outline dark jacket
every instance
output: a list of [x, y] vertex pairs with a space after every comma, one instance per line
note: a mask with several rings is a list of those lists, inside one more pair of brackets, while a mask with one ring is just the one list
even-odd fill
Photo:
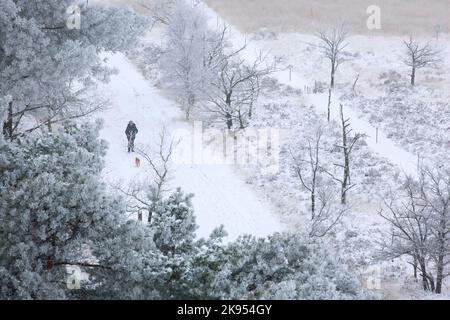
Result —
[[132, 136], [132, 137], [136, 136], [136, 135], [138, 132], [138, 130], [135, 124], [133, 123], [129, 124], [128, 125], [125, 132], [127, 136], [128, 137]]

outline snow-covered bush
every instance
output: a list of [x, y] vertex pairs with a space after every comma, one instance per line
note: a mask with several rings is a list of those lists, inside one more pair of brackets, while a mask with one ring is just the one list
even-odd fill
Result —
[[[1, 146], [1, 153], [6, 159], [6, 165], [0, 167], [0, 240], [0, 296], [5, 299], [38, 299], [67, 298], [84, 293], [77, 290], [71, 291], [67, 281], [71, 279], [65, 267], [76, 268], [92, 277], [89, 283], [82, 283], [81, 286], [93, 286], [101, 280], [102, 286], [120, 286], [129, 296], [131, 292], [126, 285], [132, 283], [133, 276], [123, 272], [139, 266], [135, 271], [140, 273], [156, 259], [149, 257], [152, 245], [150, 231], [134, 222], [127, 222], [123, 215], [124, 207], [121, 201], [110, 194], [100, 177], [103, 164], [101, 157], [105, 153], [106, 145], [104, 141], [98, 139], [99, 122], [96, 126], [67, 124], [57, 133], [33, 137], [29, 136]], [[124, 274], [128, 280], [117, 282], [119, 274]], [[114, 295], [114, 290], [109, 290], [109, 295]]]
[[356, 278], [338, 263], [336, 259], [319, 244], [293, 234], [276, 234], [265, 239], [259, 239], [249, 236], [242, 237], [235, 242], [228, 245], [217, 255], [213, 256], [209, 261], [217, 273], [210, 286], [212, 297], [224, 299], [362, 299], [373, 297], [362, 290]]
[[[419, 155], [421, 159], [426, 158], [433, 162], [437, 157], [448, 158], [448, 150], [450, 146], [450, 137], [447, 133], [450, 128], [450, 110], [449, 105], [445, 98], [436, 93], [424, 88], [400, 84], [395, 81], [382, 88], [381, 96], [376, 99], [367, 98], [363, 96], [351, 97], [346, 93], [342, 97], [347, 105], [351, 105], [358, 115], [367, 120], [374, 126], [386, 133], [387, 137], [397, 142], [415, 155]], [[389, 73], [385, 74], [388, 79], [395, 78]]]
[[165, 258], [164, 263], [164, 268], [166, 271], [161, 278], [157, 280], [157, 286], [161, 298], [166, 299], [192, 298], [189, 294], [190, 288], [195, 287], [195, 283], [192, 283], [190, 272], [191, 259], [195, 255], [199, 248], [199, 242], [197, 241], [195, 232], [198, 227], [196, 223], [191, 201], [192, 195], [184, 195], [179, 189], [159, 204], [155, 211], [153, 220], [150, 227], [153, 232], [155, 245]]

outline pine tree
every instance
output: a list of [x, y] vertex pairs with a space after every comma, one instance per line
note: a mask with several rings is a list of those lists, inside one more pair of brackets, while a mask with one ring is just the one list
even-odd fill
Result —
[[319, 244], [292, 234], [276, 234], [265, 239], [257, 239], [251, 236], [245, 236], [226, 246], [222, 255], [223, 263], [218, 270], [209, 290], [217, 295], [222, 299], [352, 299], [371, 298], [369, 294], [360, 289], [357, 279], [341, 266], [332, 255]]
[[124, 215], [125, 209], [121, 200], [113, 196], [99, 177], [103, 166], [101, 156], [105, 154], [106, 143], [98, 139], [98, 132], [101, 124], [97, 122], [96, 126], [67, 124], [56, 134], [48, 134], [41, 136], [25, 137], [14, 142], [1, 145], [1, 154], [6, 156], [6, 165], [0, 167], [0, 240], [0, 297], [8, 299], [61, 299], [84, 294], [88, 297], [93, 293], [74, 290], [67, 286], [67, 267], [77, 268], [91, 277], [87, 283], [82, 283], [82, 288], [96, 288], [96, 297], [102, 297], [102, 289], [109, 288], [108, 297], [148, 297], [149, 292], [133, 292], [133, 284], [143, 282], [142, 276], [152, 277], [151, 266], [159, 261], [150, 230], [135, 222], [127, 221]]
[[196, 223], [191, 200], [194, 195], [184, 195], [180, 189], [179, 189], [166, 199], [159, 203], [155, 211], [154, 218], [150, 226], [154, 234], [154, 241], [157, 248], [165, 258], [164, 265], [166, 272], [157, 282], [157, 286], [163, 299], [173, 299], [190, 298], [188, 293], [192, 284], [190, 275], [191, 260], [198, 250], [198, 244], [195, 232], [198, 227]]
[[169, 16], [166, 34], [167, 41], [160, 61], [160, 66], [163, 73], [164, 84], [175, 94], [185, 112], [186, 119], [189, 119], [194, 108], [198, 102], [204, 99], [204, 91], [206, 91], [211, 79], [211, 71], [206, 60], [210, 45], [208, 37], [211, 35], [207, 25], [207, 19], [203, 12], [196, 7], [189, 4], [183, 0], [178, 0], [173, 3]]
[[71, 29], [66, 26], [70, 16], [65, 12], [74, 2], [70, 0], [41, 0], [37, 6], [35, 2], [24, 0], [5, 0], [0, 2], [0, 98], [10, 94], [11, 99], [6, 116], [6, 122], [2, 123], [5, 134], [10, 140], [24, 133], [47, 127], [51, 128], [52, 124], [90, 114], [102, 106], [102, 102], [92, 98], [91, 90], [95, 80], [107, 80], [112, 71], [105, 64], [99, 53], [127, 50], [148, 25], [147, 20], [138, 16], [128, 9], [98, 6], [84, 5], [80, 7], [80, 29]]

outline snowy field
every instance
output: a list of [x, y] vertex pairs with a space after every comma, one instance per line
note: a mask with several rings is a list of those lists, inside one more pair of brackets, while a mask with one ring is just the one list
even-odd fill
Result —
[[[363, 285], [375, 271], [381, 279], [381, 287], [376, 291], [385, 299], [433, 299], [438, 297], [424, 294], [417, 283], [409, 276], [398, 277], [399, 272], [409, 274], [410, 265], [404, 260], [385, 262], [376, 259], [379, 243], [390, 228], [378, 214], [388, 190], [398, 188], [402, 174], [417, 175], [418, 162], [432, 164], [449, 160], [450, 138], [450, 118], [448, 101], [450, 88], [449, 34], [444, 32], [437, 37], [435, 30], [437, 23], [448, 29], [449, 6], [443, 1], [413, 1], [407, 6], [402, 3], [382, 2], [384, 24], [382, 31], [367, 35], [364, 11], [367, 6], [365, 2], [352, 2], [352, 10], [348, 10], [348, 1], [307, 4], [302, 1], [230, 1], [208, 0], [203, 8], [209, 18], [211, 29], [223, 23], [231, 25], [230, 37], [236, 49], [246, 42], [248, 47], [241, 54], [250, 64], [262, 52], [270, 59], [280, 59], [279, 71], [270, 76], [272, 82], [262, 92], [253, 124], [255, 128], [273, 127], [281, 130], [280, 172], [275, 175], [261, 174], [260, 168], [250, 167], [190, 165], [174, 167], [172, 187], [181, 186], [184, 191], [195, 193], [194, 204], [200, 229], [199, 236], [205, 236], [222, 223], [232, 239], [245, 233], [261, 236], [282, 230], [300, 231], [308, 228], [308, 193], [304, 192], [292, 168], [292, 152], [302, 154], [305, 139], [326, 116], [328, 91], [308, 92], [316, 86], [325, 87], [329, 77], [329, 69], [315, 44], [318, 40], [311, 34], [326, 21], [331, 23], [346, 20], [351, 26], [352, 35], [345, 53], [348, 60], [338, 71], [331, 106], [331, 123], [326, 135], [330, 149], [338, 143], [340, 132], [332, 127], [339, 127], [339, 105], [343, 104], [354, 131], [365, 135], [363, 143], [356, 148], [354, 168], [357, 186], [351, 190], [350, 209], [327, 242], [358, 275]], [[126, 155], [122, 129], [130, 119], [134, 119], [140, 129], [138, 144], [148, 146], [155, 144], [161, 127], [192, 130], [192, 124], [183, 120], [183, 114], [170, 95], [155, 87], [157, 75], [148, 73], [144, 61], [132, 61], [119, 54], [108, 59], [120, 72], [102, 91], [112, 100], [112, 107], [103, 116], [107, 122], [102, 136], [111, 143], [106, 160], [106, 177], [112, 184], [127, 183], [141, 178], [144, 168], [133, 168], [134, 156]], [[408, 88], [408, 70], [402, 62], [403, 41], [409, 32], [414, 32], [423, 41], [431, 41], [444, 53], [440, 68], [420, 70], [417, 76], [418, 87]], [[149, 43], [160, 41], [157, 27], [149, 36]], [[115, 5], [136, 4], [132, 1], [112, 1]], [[332, 153], [327, 161], [331, 163], [340, 156]], [[433, 23], [425, 18], [434, 15]], [[354, 91], [351, 87], [358, 78]], [[421, 10], [421, 15], [411, 14]]]
[[[416, 175], [418, 162], [435, 163], [449, 160], [450, 133], [448, 103], [450, 61], [447, 54], [450, 48], [447, 34], [430, 40], [442, 51], [443, 61], [439, 68], [422, 70], [417, 79], [426, 84], [405, 94], [402, 90], [406, 85], [394, 89], [394, 94], [390, 93], [393, 73], [396, 83], [403, 81], [408, 84], [408, 69], [402, 64], [403, 38], [388, 30], [393, 36], [354, 36], [349, 39], [350, 44], [346, 49], [349, 59], [340, 70], [336, 97], [332, 99], [332, 118], [338, 116], [338, 105], [342, 103], [347, 107], [346, 112], [356, 132], [366, 133], [365, 141], [370, 165], [360, 163], [361, 167], [371, 168], [371, 173], [362, 173], [365, 177], [379, 171], [374, 181], [361, 181], [363, 188], [354, 191], [355, 200], [352, 211], [344, 221], [343, 230], [357, 230], [358, 237], [348, 240], [343, 250], [353, 260], [371, 258], [366, 250], [376, 252], [377, 237], [388, 226], [376, 216], [384, 196], [383, 190], [401, 174]], [[241, 6], [217, 5], [227, 23], [238, 20], [237, 25], [247, 31], [247, 21], [257, 22], [260, 30], [254, 33], [244, 33], [232, 28], [232, 36], [237, 47], [248, 40], [247, 57], [250, 63], [261, 51], [270, 56], [280, 58], [286, 68], [275, 76], [279, 83], [300, 90], [314, 87], [315, 83], [326, 82], [330, 72], [314, 44], [318, 42], [310, 34], [276, 33], [266, 28], [269, 24], [265, 18], [240, 19], [228, 12], [238, 9], [256, 11], [268, 4], [270, 14], [276, 19], [284, 16], [282, 9], [274, 15], [267, 1], [261, 6], [247, 2]], [[279, 207], [284, 214], [299, 211], [298, 201], [291, 201], [297, 193], [292, 191], [299, 182], [292, 178], [292, 168], [286, 168], [285, 173], [272, 180], [262, 179], [257, 174], [248, 179], [255, 179], [260, 187]], [[372, 261], [384, 276], [382, 293], [387, 298], [421, 298], [421, 290], [411, 290], [407, 280], [397, 281], [393, 275], [398, 264], [380, 266]], [[286, 110], [286, 104], [278, 98], [273, 102], [276, 110], [278, 105], [286, 116], [277, 121], [271, 108], [263, 124], [288, 128], [305, 121], [306, 113], [295, 116], [295, 111]], [[310, 106], [319, 114], [326, 114], [327, 97], [325, 93], [303, 95], [299, 104]], [[297, 133], [292, 134], [295, 138], [286, 143], [291, 146], [300, 143], [301, 125]], [[375, 163], [380, 163], [378, 156], [394, 166], [393, 170], [388, 166], [382, 169]], [[356, 98], [350, 87], [359, 74]], [[426, 26], [422, 25], [422, 41], [428, 41]], [[305, 218], [291, 222], [301, 228]], [[287, 106], [299, 98], [287, 97]], [[400, 97], [408, 99], [404, 106], [398, 103]], [[212, 25], [216, 13], [209, 10]], [[371, 199], [365, 199], [362, 195], [371, 193]], [[372, 104], [366, 103], [361, 103], [361, 99], [368, 99]], [[404, 285], [410, 289], [394, 289]], [[288, 70], [289, 65], [293, 66], [291, 76]], [[283, 30], [293, 30], [284, 25]], [[291, 124], [285, 121], [291, 118]], [[283, 190], [278, 193], [272, 190]]]
[[[367, 299], [450, 300], [450, 0], [381, 0], [374, 4], [367, 0], [78, 0], [32, 2], [1, 0], [0, 11], [0, 163], [0, 299], [40, 299], [245, 300], [350, 300]], [[373, 31], [367, 21], [380, 27]]]

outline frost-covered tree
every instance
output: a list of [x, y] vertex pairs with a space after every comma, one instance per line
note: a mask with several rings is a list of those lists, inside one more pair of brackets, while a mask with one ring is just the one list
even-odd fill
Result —
[[127, 220], [115, 226], [110, 226], [110, 234], [103, 236], [96, 246], [92, 246], [92, 253], [104, 267], [100, 268], [92, 268], [89, 272], [91, 283], [83, 283], [82, 290], [72, 293], [74, 297], [80, 299], [146, 299], [161, 299], [162, 295], [159, 289], [171, 282], [167, 276], [171, 270], [166, 268], [167, 260], [153, 244], [153, 231], [140, 222]]
[[63, 121], [87, 115], [97, 110], [103, 104], [95, 102], [90, 96], [88, 88], [92, 88], [94, 79], [105, 80], [111, 72], [98, 54], [105, 51], [113, 52], [129, 48], [147, 25], [147, 21], [126, 9], [101, 6], [90, 6], [87, 1], [80, 5], [80, 28], [68, 28], [67, 22], [70, 17], [67, 10], [74, 2], [70, 0], [47, 0], [37, 3], [25, 0], [6, 0], [0, 2], [0, 97], [8, 95], [12, 98], [8, 105], [6, 119], [3, 124], [3, 131], [8, 138], [12, 139], [25, 132], [33, 131]]
[[316, 198], [323, 170], [320, 157], [323, 132], [323, 128], [319, 127], [315, 130], [313, 137], [306, 137], [307, 153], [309, 154], [304, 158], [293, 155], [291, 152], [294, 163], [294, 169], [303, 187], [310, 193], [311, 205], [311, 218], [314, 219], [316, 212]]
[[209, 105], [206, 109], [225, 122], [228, 129], [233, 129], [236, 122], [241, 129], [248, 127], [248, 122], [252, 116], [254, 104], [258, 97], [261, 78], [273, 70], [273, 66], [262, 59], [256, 59], [254, 63], [248, 64], [238, 56], [247, 47], [234, 48], [227, 36], [228, 27], [224, 26], [215, 30], [209, 29], [206, 16], [200, 8], [183, 0], [176, 0], [173, 5], [171, 13], [169, 17], [166, 35], [167, 43], [160, 61], [160, 65], [163, 72], [165, 86], [176, 95], [185, 111], [188, 120], [194, 107], [200, 102], [208, 101]]
[[164, 255], [165, 259], [164, 267], [167, 271], [161, 280], [158, 287], [162, 298], [169, 299], [190, 298], [188, 293], [191, 286], [195, 285], [189, 279], [191, 257], [194, 256], [198, 249], [195, 232], [198, 227], [196, 223], [191, 201], [192, 195], [185, 195], [179, 190], [178, 190], [158, 205], [152, 222], [150, 226], [154, 233], [154, 242], [159, 251]]
[[291, 150], [293, 161], [293, 168], [299, 180], [301, 185], [308, 193], [310, 198], [311, 218], [308, 228], [308, 234], [312, 237], [323, 237], [335, 227], [339, 223], [347, 208], [341, 205], [335, 205], [336, 191], [331, 180], [327, 174], [326, 167], [323, 160], [326, 149], [323, 138], [325, 127], [319, 124], [311, 135], [305, 138], [304, 147], [300, 155], [294, 155]]
[[293, 234], [276, 234], [265, 239], [256, 239], [250, 236], [243, 237], [228, 245], [212, 257], [208, 263], [217, 274], [208, 286], [213, 298], [228, 299], [361, 299], [372, 297], [361, 289], [357, 279], [337, 262], [321, 245]]
[[218, 286], [212, 285], [216, 280], [219, 273], [226, 262], [225, 247], [223, 244], [223, 239], [228, 235], [222, 225], [214, 230], [206, 241], [200, 241], [198, 244], [196, 253], [192, 257], [190, 265], [189, 274], [193, 284], [189, 289], [190, 298], [197, 299], [220, 299], [221, 295], [221, 288]]
[[381, 216], [389, 222], [392, 227], [392, 231], [389, 235], [389, 240], [383, 248], [384, 256], [391, 259], [406, 255], [410, 256], [416, 279], [419, 271], [423, 289], [438, 293], [442, 292], [443, 281], [449, 276], [450, 249], [450, 170], [442, 166], [434, 169], [422, 167], [419, 173], [419, 178], [406, 177], [400, 190], [391, 196], [389, 200], [385, 202], [386, 210], [380, 212]]
[[92, 296], [85, 290], [72, 290], [68, 284], [69, 276], [66, 267], [74, 268], [92, 277], [81, 284], [82, 288], [108, 287], [109, 296], [122, 292], [120, 296], [134, 297], [132, 281], [142, 281], [142, 277], [151, 276], [153, 263], [158, 263], [157, 252], [153, 244], [151, 232], [138, 223], [125, 220], [123, 203], [112, 195], [99, 176], [103, 166], [102, 156], [107, 148], [105, 142], [98, 139], [99, 123], [95, 126], [66, 124], [57, 134], [21, 138], [11, 143], [2, 144], [0, 153], [4, 158], [0, 167], [0, 261], [0, 296], [5, 299], [48, 299]]
[[167, 199], [157, 208], [154, 216], [154, 220], [151, 225], [155, 233], [154, 235], [155, 243], [159, 250], [165, 254], [173, 256], [187, 253], [193, 249], [195, 237], [195, 231], [198, 227], [196, 224], [194, 213], [191, 201], [193, 195], [184, 195], [180, 189], [179, 189]]
[[159, 202], [155, 209], [152, 221], [148, 226], [152, 233], [155, 246], [162, 257], [158, 278], [153, 281], [153, 287], [162, 299], [199, 299], [208, 297], [207, 285], [202, 281], [208, 276], [212, 278], [216, 275], [208, 273], [210, 268], [203, 264], [205, 255], [209, 257], [214, 256], [216, 251], [220, 251], [220, 244], [226, 233], [222, 227], [215, 229], [208, 239], [197, 239], [196, 234], [197, 226], [193, 208], [191, 194], [186, 195], [178, 188], [170, 196]]
[[207, 61], [207, 53], [210, 48], [210, 38], [215, 34], [208, 29], [207, 19], [204, 13], [198, 8], [183, 0], [178, 0], [174, 2], [169, 18], [166, 33], [166, 46], [163, 51], [160, 61], [160, 66], [164, 75], [163, 79], [166, 87], [176, 96], [185, 112], [186, 119], [190, 118], [191, 113], [198, 102], [204, 99], [204, 94], [207, 90], [212, 76], [212, 70]]
[[433, 48], [433, 46], [429, 43], [421, 43], [413, 39], [413, 36], [411, 35], [409, 41], [403, 41], [406, 49], [406, 58], [404, 62], [407, 66], [411, 68], [410, 80], [412, 86], [414, 86], [416, 82], [416, 74], [418, 69], [429, 67], [435, 67], [441, 60], [439, 51]]
[[341, 135], [342, 143], [334, 146], [342, 150], [343, 160], [341, 164], [336, 163], [335, 166], [342, 169], [342, 178], [340, 178], [334, 174], [329, 171], [326, 171], [333, 179], [340, 184], [341, 188], [341, 204], [345, 205], [347, 201], [347, 194], [350, 189], [356, 186], [351, 181], [351, 162], [354, 149], [355, 145], [365, 136], [359, 133], [352, 134], [353, 129], [351, 128], [350, 119], [345, 117], [344, 113], [344, 109], [342, 104], [340, 104], [340, 115]]
[[236, 122], [239, 129], [244, 129], [248, 126], [249, 121], [252, 117], [253, 109], [259, 94], [260, 88], [260, 82], [263, 77], [269, 74], [274, 70], [274, 66], [268, 64], [264, 61], [257, 59], [250, 65], [245, 63], [244, 59], [239, 58], [236, 54], [225, 58], [221, 62], [218, 68], [217, 76], [212, 82], [213, 90], [207, 94], [212, 106], [209, 110], [219, 116], [225, 123], [228, 129], [234, 129]]
[[334, 27], [327, 31], [320, 31], [316, 34], [320, 41], [317, 46], [321, 49], [323, 54], [326, 59], [330, 61], [330, 89], [334, 89], [335, 85], [335, 76], [338, 69], [341, 64], [345, 61], [343, 54], [345, 49], [348, 45], [347, 39], [348, 37], [348, 31], [344, 23], [338, 27]]

